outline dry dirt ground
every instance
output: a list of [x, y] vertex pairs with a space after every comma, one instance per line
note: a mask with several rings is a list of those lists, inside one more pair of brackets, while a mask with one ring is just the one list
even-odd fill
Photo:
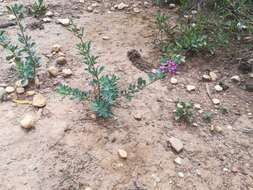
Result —
[[[41, 87], [35, 91], [42, 93], [47, 98], [47, 106], [42, 109], [37, 109], [29, 105], [18, 105], [10, 101], [0, 103], [0, 190], [85, 190], [89, 187], [95, 190], [223, 190], [253, 190], [253, 122], [250, 113], [253, 113], [253, 100], [252, 93], [244, 91], [238, 84], [228, 83], [230, 88], [223, 92], [217, 93], [211, 90], [217, 82], [210, 82], [211, 96], [221, 99], [221, 105], [229, 107], [229, 113], [224, 115], [216, 108], [212, 104], [206, 93], [206, 83], [200, 80], [202, 75], [207, 69], [215, 70], [220, 80], [228, 80], [236, 70], [235, 66], [218, 64], [214, 61], [192, 60], [180, 68], [177, 75], [178, 85], [172, 85], [169, 80], [170, 76], [165, 80], [157, 82], [136, 95], [131, 102], [122, 99], [114, 108], [115, 117], [106, 121], [95, 120], [87, 104], [60, 95], [55, 92], [55, 85], [60, 82], [65, 82], [75, 87], [84, 88], [88, 78], [84, 70], [80, 57], [75, 49], [75, 45], [78, 41], [72, 34], [54, 21], [58, 18], [75, 17], [78, 25], [85, 27], [87, 39], [91, 40], [93, 44], [93, 52], [100, 57], [99, 62], [106, 66], [106, 72], [110, 73], [114, 72], [121, 77], [120, 85], [124, 86], [145, 74], [133, 66], [127, 57], [127, 52], [132, 49], [137, 49], [148, 62], [157, 65], [159, 54], [153, 43], [156, 37], [156, 28], [154, 22], [154, 15], [158, 8], [151, 6], [144, 8], [143, 2], [139, 5], [140, 13], [134, 13], [132, 8], [136, 1], [123, 1], [132, 7], [121, 11], [116, 10], [108, 12], [112, 6], [121, 1], [105, 0], [99, 2], [99, 6], [92, 14], [86, 11], [88, 5], [94, 2], [86, 0], [83, 4], [76, 0], [46, 0], [50, 10], [57, 13], [51, 23], [43, 24], [44, 29], [28, 30], [37, 44], [39, 52], [42, 57], [42, 64], [40, 71]], [[211, 125], [202, 121], [200, 113], [196, 110], [198, 127], [193, 127], [175, 122], [173, 118], [173, 112], [175, 108], [175, 102], [178, 98], [184, 100], [188, 100], [201, 105], [203, 111], [213, 111], [215, 115]], [[60, 44], [68, 61], [66, 68], [72, 68], [73, 74], [68, 80], [60, 76], [51, 79], [46, 72], [46, 68], [54, 64], [54, 58], [48, 59], [45, 55], [49, 54], [51, 47], [55, 44]], [[16, 80], [15, 75], [5, 60], [5, 54], [1, 48], [0, 59], [0, 83], [6, 83], [12, 86]], [[21, 128], [19, 122], [24, 113], [35, 113], [38, 118], [35, 129], [27, 132]], [[184, 150], [178, 154], [173, 151], [168, 143], [169, 137], [176, 137], [184, 143]], [[0, 5], [1, 12], [6, 5], [16, 2], [28, 4], [33, 1], [16, 1], [4, 0]], [[120, 159], [117, 152], [119, 148], [126, 150], [129, 157], [125, 160]], [[13, 26], [6, 29], [9, 35], [14, 38], [17, 28]], [[196, 85], [196, 91], [189, 93], [184, 87], [188, 84]], [[221, 127], [223, 132], [210, 132], [210, 125]], [[1, 23], [9, 20], [5, 12], [0, 18]], [[182, 158], [182, 164], [178, 165], [173, 161], [178, 157]], [[29, 23], [37, 20], [33, 18], [26, 18], [24, 22]], [[172, 20], [176, 17], [172, 10], [168, 10]], [[104, 35], [110, 38], [103, 41]], [[30, 99], [22, 95], [22, 99]], [[142, 118], [136, 121], [136, 116]]]

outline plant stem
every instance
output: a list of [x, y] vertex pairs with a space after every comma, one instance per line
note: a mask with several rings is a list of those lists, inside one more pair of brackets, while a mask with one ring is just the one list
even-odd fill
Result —
[[15, 11], [13, 11], [13, 13], [16, 19], [16, 21], [21, 33], [21, 35], [25, 43], [25, 46], [27, 49], [28, 54], [32, 61], [33, 65], [33, 82], [35, 82], [36, 72], [36, 63], [32, 54], [31, 50], [30, 50], [28, 42], [25, 35], [24, 30], [25, 30], [23, 25], [22, 25], [20, 20], [19, 17]]

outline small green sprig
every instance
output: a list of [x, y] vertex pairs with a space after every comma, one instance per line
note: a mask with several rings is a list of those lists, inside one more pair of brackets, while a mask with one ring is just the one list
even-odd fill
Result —
[[66, 96], [72, 96], [72, 97], [77, 99], [81, 101], [87, 99], [89, 96], [89, 92], [82, 91], [77, 88], [73, 88], [68, 86], [69, 85], [60, 84], [56, 89], [58, 93], [59, 93]]
[[175, 120], [178, 121], [184, 121], [188, 123], [192, 123], [193, 119], [194, 119], [193, 108], [193, 104], [190, 102], [178, 101], [176, 104]]
[[32, 9], [31, 11], [34, 16], [37, 17], [44, 15], [45, 15], [45, 14], [47, 10], [47, 8], [44, 2], [44, 0], [35, 0], [34, 4], [32, 5]]
[[18, 34], [17, 34], [19, 45], [13, 44], [12, 44], [7, 35], [5, 31], [0, 31], [0, 46], [9, 51], [11, 54], [6, 57], [7, 60], [12, 60], [15, 62], [18, 75], [20, 79], [25, 80], [35, 80], [36, 72], [36, 67], [39, 65], [40, 57], [37, 56], [35, 49], [35, 45], [36, 45], [32, 40], [30, 36], [26, 34], [26, 30], [22, 23], [21, 24], [21, 20], [24, 16], [24, 9], [23, 5], [15, 4], [11, 6], [7, 6], [8, 11], [15, 16], [16, 22], [18, 26], [19, 30]]

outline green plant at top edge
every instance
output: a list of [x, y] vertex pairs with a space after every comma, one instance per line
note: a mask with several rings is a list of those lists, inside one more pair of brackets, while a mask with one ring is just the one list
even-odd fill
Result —
[[45, 14], [47, 10], [47, 8], [45, 4], [44, 0], [35, 0], [35, 1], [31, 8], [31, 12], [35, 17], [39, 17], [40, 16], [45, 15]]
[[31, 38], [31, 36], [27, 35], [25, 26], [23, 25], [21, 21], [24, 15], [24, 10], [25, 12], [23, 5], [15, 4], [11, 6], [7, 6], [8, 11], [15, 16], [15, 19], [20, 32], [17, 33], [18, 43], [20, 44], [12, 44], [5, 31], [0, 31], [0, 46], [9, 51], [10, 53], [11, 54], [6, 57], [7, 60], [15, 62], [17, 73], [19, 78], [23, 81], [27, 80], [28, 81], [34, 81], [36, 76], [36, 67], [38, 67], [40, 59], [37, 55], [35, 47], [36, 45]]

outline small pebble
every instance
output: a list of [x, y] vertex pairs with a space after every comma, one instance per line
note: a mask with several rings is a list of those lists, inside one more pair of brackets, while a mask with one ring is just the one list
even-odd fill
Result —
[[175, 77], [171, 77], [171, 81], [170, 79], [171, 84], [175, 84], [174, 85], [178, 83], [177, 79]]
[[233, 82], [240, 82], [241, 80], [239, 76], [237, 75], [233, 76], [231, 78], [232, 83]]
[[220, 100], [216, 98], [215, 98], [213, 99], [212, 100], [213, 104], [218, 105], [220, 104]]
[[65, 65], [67, 62], [66, 58], [64, 56], [60, 56], [62, 57], [58, 57], [56, 60], [56, 63], [59, 65]]
[[214, 88], [217, 92], [219, 92], [223, 91], [223, 90], [222, 86], [218, 85], [215, 85]]
[[196, 87], [192, 85], [187, 85], [186, 88], [188, 92], [195, 91]]
[[44, 96], [40, 94], [36, 94], [33, 98], [32, 105], [33, 103], [33, 106], [40, 108], [44, 107], [46, 104], [46, 100]]
[[17, 89], [16, 87], [16, 93], [19, 94], [23, 94], [25, 91], [26, 90], [22, 87], [18, 87]]
[[173, 161], [177, 164], [180, 165], [182, 165], [182, 158], [178, 157]]
[[123, 159], [126, 159], [127, 157], [128, 156], [126, 151], [122, 149], [119, 149], [118, 152], [119, 157]]
[[181, 178], [185, 177], [184, 176], [184, 173], [182, 172], [178, 172], [178, 176]]
[[72, 70], [70, 69], [63, 69], [62, 72], [63, 73], [63, 77], [65, 77], [66, 78], [71, 76], [72, 74]]
[[28, 114], [23, 117], [24, 118], [20, 121], [21, 127], [22, 127], [26, 129], [30, 129], [34, 127], [35, 120], [33, 115], [29, 114]]
[[210, 73], [209, 71], [209, 75], [212, 81], [216, 81], [218, 78], [217, 74], [216, 73], [211, 71]]
[[5, 91], [10, 94], [11, 92], [12, 94], [15, 90], [15, 88], [11, 86], [9, 86], [5, 88]]

